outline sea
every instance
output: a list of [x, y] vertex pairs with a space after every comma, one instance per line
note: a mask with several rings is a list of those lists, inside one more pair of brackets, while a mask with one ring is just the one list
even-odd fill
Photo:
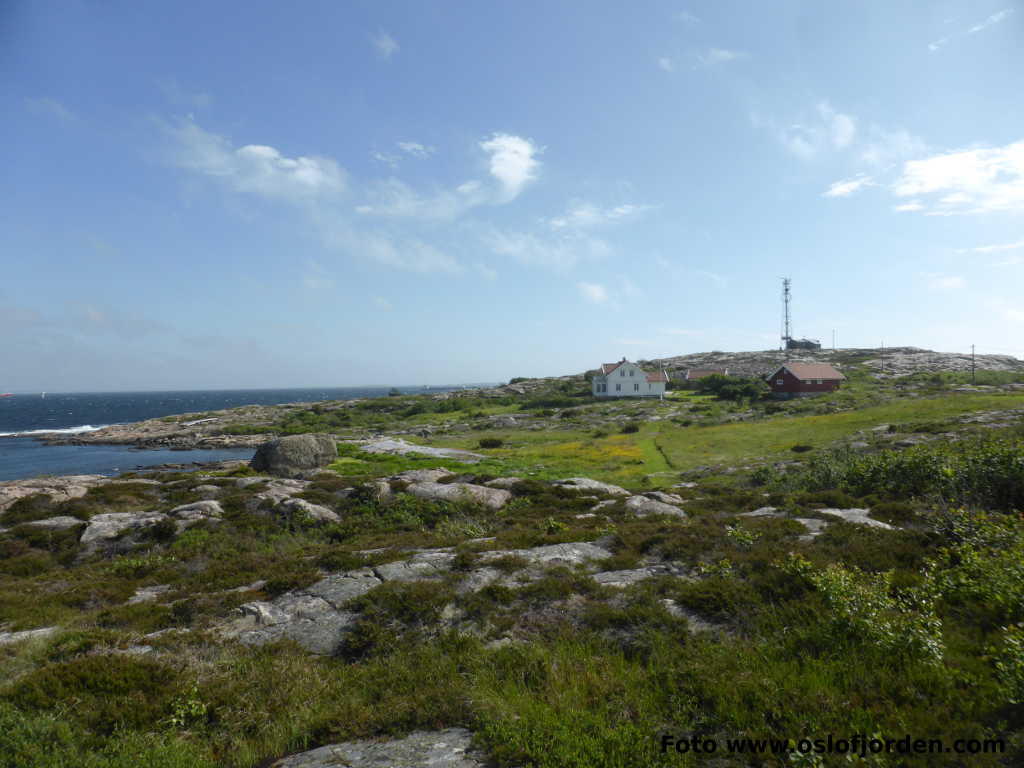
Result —
[[[54, 393], [16, 394], [0, 398], [0, 481], [47, 475], [87, 474], [112, 475], [162, 464], [190, 464], [252, 457], [253, 449], [166, 450], [112, 445], [46, 445], [32, 436], [47, 432], [75, 435], [108, 426], [185, 413], [197, 413], [246, 405], [263, 405], [383, 397], [389, 395], [390, 387], [329, 388], [95, 393]], [[440, 393], [460, 388], [456, 386], [438, 387], [399, 387], [404, 394]]]

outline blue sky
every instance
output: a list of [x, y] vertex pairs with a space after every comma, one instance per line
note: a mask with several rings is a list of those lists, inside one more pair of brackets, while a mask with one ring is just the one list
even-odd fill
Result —
[[479, 3], [461, 2], [8, 2], [0, 4], [1, 160], [0, 391], [56, 391], [456, 383], [579, 372], [606, 360], [778, 347], [780, 277], [793, 279], [795, 334], [847, 346], [911, 345], [942, 350], [1024, 354], [1024, 5], [1018, 1], [821, 3], [815, 2]]

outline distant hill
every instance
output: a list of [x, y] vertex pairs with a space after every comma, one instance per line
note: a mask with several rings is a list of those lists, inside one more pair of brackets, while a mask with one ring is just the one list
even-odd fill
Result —
[[[731, 375], [759, 375], [769, 373], [784, 362], [827, 362], [841, 369], [855, 367], [870, 370], [881, 376], [901, 376], [921, 372], [959, 372], [971, 370], [971, 354], [938, 352], [914, 347], [894, 347], [890, 348], [856, 348], [812, 351], [804, 350], [774, 350], [735, 352], [715, 351], [637, 361], [643, 367], [651, 370], [666, 369], [674, 380], [681, 380], [688, 369], [728, 369]], [[584, 380], [585, 373], [555, 377], [515, 379], [507, 385], [477, 391], [490, 395], [525, 394], [532, 395], [562, 387], [576, 386]], [[974, 361], [977, 370], [1024, 372], [1024, 361], [1008, 355], [977, 355]]]
[[[937, 352], [913, 347], [895, 347], [891, 348], [871, 348], [810, 351], [806, 350], [735, 352], [716, 351], [664, 358], [639, 362], [652, 368], [665, 368], [676, 378], [691, 368], [728, 368], [730, 373], [749, 375], [768, 373], [777, 366], [787, 361], [798, 362], [827, 362], [840, 368], [857, 364], [882, 374], [905, 375], [920, 372], [969, 371], [972, 363], [970, 354]], [[1005, 355], [976, 355], [975, 362], [977, 370], [1012, 371], [1024, 372], [1024, 361]]]

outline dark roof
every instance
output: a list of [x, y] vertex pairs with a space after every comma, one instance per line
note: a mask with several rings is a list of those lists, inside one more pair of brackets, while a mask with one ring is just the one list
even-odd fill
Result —
[[814, 379], [829, 380], [845, 380], [845, 376], [831, 365], [824, 363], [805, 363], [793, 362], [783, 364], [776, 372], [784, 367], [790, 371], [793, 375], [802, 380]]
[[605, 375], [611, 373], [615, 370], [621, 365], [627, 361], [623, 360], [615, 363], [610, 363], [602, 364], [601, 369], [601, 373]]

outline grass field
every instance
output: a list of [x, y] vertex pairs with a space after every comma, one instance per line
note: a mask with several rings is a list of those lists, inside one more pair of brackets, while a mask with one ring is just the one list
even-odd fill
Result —
[[[645, 476], [675, 471], [686, 471], [701, 466], [734, 466], [745, 462], [793, 458], [792, 446], [800, 444], [822, 449], [861, 430], [883, 425], [910, 422], [937, 422], [976, 412], [1024, 407], [1024, 394], [956, 394], [895, 400], [881, 405], [837, 413], [775, 417], [706, 426], [692, 425], [684, 428], [670, 421], [645, 422], [638, 433], [595, 436], [593, 432], [561, 431], [488, 430], [465, 436], [439, 436], [428, 441], [431, 445], [479, 451], [492, 459], [481, 466], [496, 474], [526, 472], [543, 479], [580, 475], [631, 486], [643, 484]], [[479, 450], [479, 440], [487, 437], [502, 439], [506, 445], [502, 449]], [[653, 487], [669, 484], [671, 477], [650, 477], [648, 483]]]

